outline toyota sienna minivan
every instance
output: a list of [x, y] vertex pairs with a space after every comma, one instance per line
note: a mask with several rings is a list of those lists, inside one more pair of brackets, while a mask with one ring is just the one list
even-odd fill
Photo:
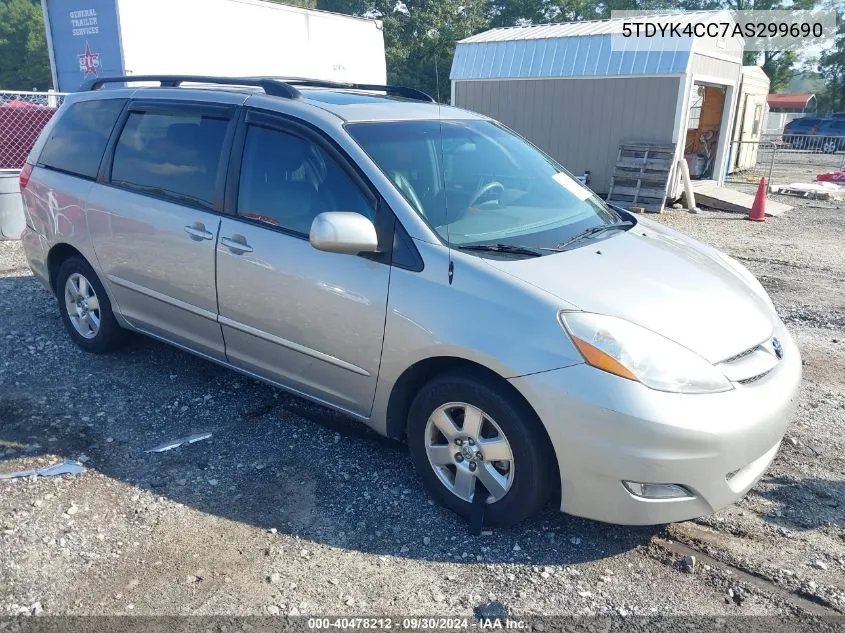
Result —
[[414, 89], [311, 81], [159, 76], [94, 80], [69, 97], [40, 137], [21, 176], [27, 226], [22, 237], [31, 270], [54, 294], [68, 334], [84, 350], [98, 354], [114, 349], [128, 331], [139, 332], [355, 417], [384, 435], [406, 440], [416, 470], [431, 496], [463, 516], [484, 508], [488, 524], [511, 524], [529, 516], [555, 495], [563, 512], [619, 524], [655, 524], [704, 516], [741, 498], [775, 458], [795, 405], [801, 374], [800, 353], [759, 282], [737, 261], [674, 230], [604, 203], [553, 160], [493, 119], [442, 105]]

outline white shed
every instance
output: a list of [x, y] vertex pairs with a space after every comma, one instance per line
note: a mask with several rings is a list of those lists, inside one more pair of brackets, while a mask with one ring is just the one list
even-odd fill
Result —
[[[623, 19], [595, 21], [492, 29], [458, 42], [451, 72], [453, 104], [498, 119], [536, 144], [575, 174], [591, 171], [591, 187], [600, 194], [607, 193], [616, 162], [620, 143], [634, 142], [676, 146], [674, 165], [685, 156], [696, 178], [724, 181], [741, 78], [744, 43], [743, 38], [672, 37], [646, 50], [641, 39], [620, 50]], [[665, 14], [636, 18], [641, 22], [691, 24], [731, 21], [730, 13], [718, 11]], [[677, 168], [673, 168], [669, 181], [669, 198], [679, 196], [682, 188]]]

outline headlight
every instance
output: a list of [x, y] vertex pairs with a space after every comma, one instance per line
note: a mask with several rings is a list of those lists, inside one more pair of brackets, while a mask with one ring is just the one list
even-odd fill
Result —
[[583, 312], [560, 312], [560, 320], [587, 363], [594, 367], [621, 377], [639, 382], [653, 389], [668, 392], [695, 394], [727, 391], [733, 388], [729, 380], [709, 362], [686, 348], [656, 333], [619, 318]]
[[720, 259], [739, 275], [749, 286], [750, 289], [766, 303], [773, 312], [776, 312], [774, 304], [766, 291], [754, 275], [743, 265], [737, 260], [718, 250], [714, 249]]

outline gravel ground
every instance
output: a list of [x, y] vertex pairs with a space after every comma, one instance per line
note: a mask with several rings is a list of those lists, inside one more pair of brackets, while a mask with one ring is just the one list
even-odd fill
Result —
[[[64, 333], [53, 298], [28, 273], [19, 243], [0, 241], [0, 473], [47, 465], [65, 458], [83, 459], [88, 472], [74, 476], [0, 481], [0, 614], [224, 614], [471, 615], [480, 604], [499, 600], [512, 615], [765, 614], [804, 616], [845, 613], [845, 254], [844, 204], [786, 199], [797, 208], [781, 217], [757, 224], [728, 213], [671, 211], [656, 218], [714, 245], [742, 261], [762, 280], [802, 350], [806, 368], [798, 415], [769, 473], [740, 503], [702, 520], [653, 528], [611, 526], [561, 515], [552, 506], [521, 526], [469, 536], [465, 523], [431, 503], [414, 476], [405, 448], [328, 411], [151, 340], [136, 337], [119, 353], [98, 357], [82, 354]], [[213, 437], [160, 455], [144, 452], [160, 442], [202, 431]]]

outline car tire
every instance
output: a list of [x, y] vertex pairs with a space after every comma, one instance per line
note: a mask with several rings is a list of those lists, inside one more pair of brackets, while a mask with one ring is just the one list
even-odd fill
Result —
[[117, 348], [125, 339], [126, 331], [120, 327], [114, 316], [110, 301], [100, 280], [90, 265], [81, 257], [71, 257], [63, 262], [56, 277], [56, 296], [61, 317], [70, 336], [79, 347], [88, 352], [98, 354], [105, 353]]
[[823, 142], [822, 148], [823, 153], [835, 153], [837, 150], [839, 145], [837, 141], [830, 140]]
[[[411, 404], [407, 427], [407, 438], [414, 467], [427, 490], [439, 504], [465, 517], [472, 516], [476, 481], [486, 482], [485, 488], [489, 494], [485, 511], [485, 523], [491, 525], [513, 525], [536, 513], [559, 486], [559, 476], [554, 453], [540, 421], [528, 405], [495, 381], [484, 376], [471, 373], [443, 375], [432, 380], [421, 389]], [[442, 431], [442, 425], [447, 426], [455, 441], [451, 441]], [[466, 484], [468, 475], [472, 480], [471, 486]]]

